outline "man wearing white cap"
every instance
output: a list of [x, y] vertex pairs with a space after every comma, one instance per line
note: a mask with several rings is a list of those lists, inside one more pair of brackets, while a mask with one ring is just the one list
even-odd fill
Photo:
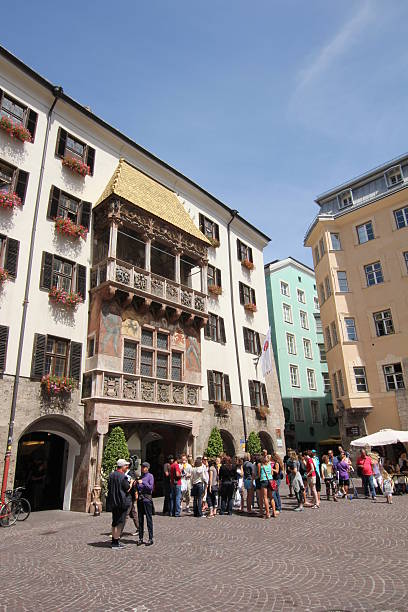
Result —
[[112, 549], [120, 549], [125, 547], [119, 540], [121, 536], [132, 501], [130, 492], [133, 485], [133, 480], [129, 480], [125, 474], [130, 464], [126, 459], [119, 459], [117, 462], [117, 469], [109, 475], [108, 486], [107, 507], [112, 513]]

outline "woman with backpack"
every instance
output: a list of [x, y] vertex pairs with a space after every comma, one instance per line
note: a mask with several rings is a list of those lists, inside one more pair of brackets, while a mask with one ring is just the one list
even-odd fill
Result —
[[281, 500], [279, 491], [280, 483], [284, 476], [283, 469], [283, 465], [282, 461], [279, 456], [274, 452], [271, 457], [273, 464], [272, 473], [273, 471], [273, 478], [276, 483], [276, 488], [274, 492], [273, 492], [276, 509], [280, 512], [282, 508]]
[[276, 509], [273, 497], [273, 490], [276, 489], [276, 481], [273, 480], [272, 467], [268, 457], [268, 455], [263, 454], [261, 460], [260, 464], [258, 464], [258, 475], [260, 483], [260, 489], [264, 510], [263, 518], [270, 518], [270, 506], [272, 509], [272, 516], [275, 517], [280, 513]]

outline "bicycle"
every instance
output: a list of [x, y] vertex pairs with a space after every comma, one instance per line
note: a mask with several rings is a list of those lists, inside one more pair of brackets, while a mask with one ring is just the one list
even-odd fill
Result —
[[0, 526], [5, 527], [9, 527], [13, 525], [17, 520], [17, 515], [13, 511], [12, 504], [7, 501], [3, 504], [0, 504]]
[[18, 487], [12, 491], [10, 490], [6, 491], [6, 496], [7, 500], [11, 505], [12, 511], [16, 516], [16, 520], [21, 521], [26, 520], [29, 516], [31, 512], [31, 507], [30, 503], [27, 499], [22, 497], [22, 494], [25, 489], [24, 487]]

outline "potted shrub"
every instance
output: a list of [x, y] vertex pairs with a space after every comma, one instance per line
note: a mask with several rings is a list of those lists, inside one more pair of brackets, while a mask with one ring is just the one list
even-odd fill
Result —
[[27, 128], [21, 124], [15, 123], [8, 116], [4, 116], [0, 118], [0, 128], [8, 133], [12, 138], [14, 137], [23, 142], [32, 142], [32, 138], [31, 134]]
[[9, 275], [7, 270], [3, 268], [0, 268], [0, 286], [7, 280]]
[[12, 192], [10, 193], [0, 193], [0, 207], [7, 209], [14, 208], [21, 205], [22, 204], [21, 199], [16, 193]]
[[62, 165], [70, 169], [74, 172], [84, 177], [90, 174], [90, 167], [86, 164], [80, 160], [68, 156], [62, 158]]
[[41, 382], [41, 386], [43, 393], [49, 396], [58, 395], [66, 395], [70, 394], [73, 390], [77, 388], [77, 383], [75, 379], [68, 377], [62, 376], [58, 376], [47, 374], [42, 377]]
[[257, 309], [256, 304], [252, 303], [248, 303], [244, 305], [245, 312], [246, 311], [250, 313], [253, 313], [257, 311]]
[[256, 409], [256, 413], [258, 418], [262, 420], [266, 420], [267, 415], [271, 414], [268, 406], [262, 406], [264, 405], [261, 406], [257, 406]]
[[231, 403], [223, 400], [219, 401], [214, 401], [214, 406], [218, 414], [222, 416], [226, 416], [231, 408], [232, 408]]
[[55, 217], [55, 226], [56, 230], [59, 235], [66, 235], [70, 237], [86, 239], [88, 231], [84, 226], [75, 224], [71, 219], [62, 217]]
[[252, 262], [247, 258], [246, 258], [241, 261], [241, 265], [249, 270], [253, 270], [254, 268], [255, 267], [253, 262]]
[[57, 287], [52, 287], [48, 294], [51, 302], [64, 306], [68, 308], [75, 310], [78, 305], [83, 301], [82, 297], [79, 293], [73, 292], [68, 292], [62, 289], [58, 289]]
[[215, 238], [207, 237], [210, 243], [213, 248], [218, 248], [220, 245], [220, 241]]
[[208, 292], [212, 294], [217, 296], [222, 294], [222, 288], [218, 285], [209, 285], [208, 288]]

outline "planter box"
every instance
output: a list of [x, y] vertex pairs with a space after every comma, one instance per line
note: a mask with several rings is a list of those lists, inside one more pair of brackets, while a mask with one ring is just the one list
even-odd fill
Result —
[[43, 394], [48, 396], [63, 395], [70, 395], [72, 391], [77, 388], [77, 382], [72, 378], [66, 377], [62, 377], [50, 375], [45, 375], [41, 380], [41, 387]]
[[3, 268], [0, 268], [0, 286], [8, 279], [9, 275], [7, 270]]
[[259, 406], [255, 408], [255, 409], [257, 417], [262, 420], [266, 420], [268, 414], [269, 415], [270, 414], [270, 410], [268, 406]]
[[208, 292], [212, 294], [217, 296], [222, 294], [222, 289], [220, 286], [216, 285], [211, 285], [209, 286], [208, 287]]
[[31, 134], [27, 128], [21, 124], [13, 122], [8, 116], [4, 116], [0, 118], [0, 129], [8, 133], [11, 138], [15, 138], [23, 142], [32, 142], [32, 138]]
[[253, 270], [255, 267], [253, 261], [252, 263], [249, 259], [245, 259], [241, 261], [241, 265], [247, 269], [249, 270]]
[[217, 401], [213, 403], [216, 411], [219, 415], [224, 416], [228, 415], [228, 414], [232, 407], [231, 403], [226, 401]]
[[211, 244], [212, 248], [218, 248], [220, 245], [220, 241], [214, 238], [211, 238], [207, 237], [207, 238]]
[[57, 217], [55, 220], [55, 226], [56, 230], [59, 235], [65, 235], [74, 238], [82, 238], [86, 241], [88, 230], [84, 227], [82, 225], [78, 225], [72, 222], [69, 218]]
[[257, 312], [257, 307], [255, 304], [251, 303], [248, 303], [244, 305], [244, 308], [247, 313], [248, 312], [252, 313]]
[[73, 292], [68, 292], [64, 290], [60, 289], [56, 287], [52, 287], [48, 294], [50, 301], [54, 303], [68, 308], [74, 310], [77, 308], [78, 304], [82, 303], [83, 300], [80, 294]]
[[11, 209], [16, 207], [21, 206], [22, 203], [20, 197], [15, 193], [13, 192], [8, 194], [6, 193], [0, 193], [0, 207], [6, 209]]
[[79, 175], [84, 177], [90, 174], [90, 168], [88, 165], [81, 161], [71, 157], [62, 157], [62, 165], [68, 168]]

